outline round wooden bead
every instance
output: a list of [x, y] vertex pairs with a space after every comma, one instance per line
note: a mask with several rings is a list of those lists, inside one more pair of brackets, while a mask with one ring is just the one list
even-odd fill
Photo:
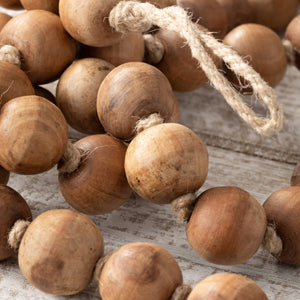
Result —
[[228, 30], [230, 30], [239, 25], [242, 24], [254, 22], [254, 13], [251, 7], [248, 2], [248, 0], [217, 0], [217, 1], [225, 10], [227, 14], [228, 24]]
[[23, 7], [19, 0], [0, 0], [0, 6], [4, 7], [8, 9], [16, 10], [23, 9]]
[[70, 295], [75, 294], [85, 289], [92, 279], [93, 270], [98, 259], [102, 256], [104, 247], [103, 240], [101, 233], [95, 224], [85, 215], [69, 210], [52, 210], [39, 215], [30, 225], [25, 233], [20, 245], [19, 252], [19, 265], [23, 274], [29, 282], [37, 288], [47, 293], [57, 295]]
[[268, 300], [267, 296], [259, 286], [253, 281], [241, 275], [228, 273], [221, 273], [212, 275], [206, 278], [196, 285], [196, 286], [186, 300], [197, 300], [201, 299], [218, 300], [222, 299], [231, 300]]
[[179, 110], [177, 100], [167, 79], [159, 70], [152, 66], [144, 63], [136, 62], [124, 64], [116, 68], [105, 78], [98, 91], [97, 104], [97, 108], [98, 116], [105, 130], [114, 136], [123, 140], [129, 140], [133, 138], [135, 134], [135, 127], [138, 121], [154, 113], [159, 113], [165, 122], [178, 122], [179, 118]]
[[0, 92], [1, 96], [0, 103], [0, 109], [6, 103], [10, 100], [21, 96], [34, 95], [34, 89], [28, 77], [24, 72], [14, 65], [6, 62], [0, 61]]
[[35, 10], [37, 9], [44, 10], [52, 12], [56, 14], [58, 14], [58, 10], [59, 0], [20, 0], [23, 6], [26, 10]]
[[4, 13], [0, 13], [0, 29], [1, 31], [4, 26], [11, 18], [10, 16]]
[[[275, 87], [282, 79], [286, 72], [287, 62], [286, 53], [283, 45], [278, 35], [270, 29], [262, 25], [254, 24], [245, 24], [239, 26], [228, 33], [224, 39], [224, 44], [228, 45], [238, 52], [238, 54], [248, 60], [250, 64], [270, 86]], [[227, 69], [226, 70], [228, 79], [235, 85], [239, 87], [239, 82], [235, 74]], [[243, 90], [247, 92], [247, 89]]]
[[122, 247], [114, 253], [105, 264], [99, 280], [99, 289], [102, 300], [141, 300], [169, 300], [177, 286], [182, 283], [182, 273], [175, 259], [169, 252], [157, 245], [148, 243], [131, 243]]
[[235, 187], [220, 187], [209, 189], [200, 196], [189, 221], [186, 227], [187, 238], [190, 244], [195, 251], [201, 257], [212, 263], [224, 265], [234, 265], [242, 263], [246, 261], [253, 256], [259, 247], [263, 239], [266, 229], [266, 216], [263, 207], [247, 192]]
[[61, 109], [67, 121], [72, 127], [81, 132], [89, 134], [101, 133], [105, 132], [99, 120], [96, 107], [97, 95], [99, 87], [106, 76], [114, 67], [114, 66], [107, 62], [96, 58], [85, 58], [77, 61], [70, 66], [62, 75], [57, 86], [56, 99], [58, 107]]
[[[162, 60], [155, 66], [163, 72], [170, 82], [173, 89], [180, 92], [191, 91], [196, 89], [206, 84], [208, 80], [205, 74], [199, 65], [199, 63], [196, 59], [192, 57], [190, 47], [186, 45], [186, 41], [180, 37], [177, 33], [170, 31], [163, 30], [159, 30], [156, 34], [157, 39], [163, 44], [164, 48], [164, 55]], [[218, 57], [211, 56], [217, 66], [219, 61]], [[198, 25], [199, 29], [204, 29], [202, 26]]]
[[2, 167], [0, 165], [0, 184], [5, 185], [7, 184], [9, 179], [10, 173]]
[[129, 145], [125, 157], [125, 170], [128, 181], [133, 190], [143, 198], [151, 202], [162, 204], [169, 203], [176, 198], [185, 194], [194, 192], [201, 187], [206, 178], [208, 170], [208, 155], [207, 150], [204, 144], [198, 136], [185, 126], [173, 123], [154, 126], [142, 132], [135, 137]]
[[54, 104], [56, 104], [56, 100], [53, 94], [48, 90], [40, 86], [34, 86], [35, 95], [39, 96], [40, 97], [44, 98], [48, 100]]
[[46, 99], [34, 95], [16, 98], [10, 101], [3, 106], [0, 116], [0, 142], [1, 146], [0, 157], [0, 164], [7, 170], [22, 174], [35, 174], [43, 172], [53, 167], [61, 158], [65, 150], [68, 138], [68, 127], [63, 115], [57, 107]]
[[108, 213], [122, 205], [131, 195], [131, 190], [129, 186], [125, 175], [124, 164], [126, 146], [121, 142], [107, 135], [93, 135], [82, 139], [75, 143], [75, 147], [79, 149], [83, 155], [79, 168], [71, 174], [63, 173], [59, 175], [59, 182], [61, 191], [68, 203], [76, 209], [84, 213], [94, 215]]
[[109, 46], [120, 41], [122, 35], [114, 31], [114, 30], [109, 24], [108, 20], [109, 14], [112, 9], [121, 0], [85, 0], [84, 2], [81, 0], [59, 0], [59, 6], [60, 18], [65, 28], [73, 38], [84, 44], [95, 47], [102, 47]]
[[272, 194], [263, 205], [265, 209], [267, 217], [268, 223], [274, 226], [277, 234], [281, 239], [283, 243], [283, 249], [281, 253], [277, 258], [281, 261], [288, 264], [296, 265], [300, 265], [300, 222], [299, 218], [300, 210], [300, 186], [294, 186], [292, 187], [284, 188]]
[[81, 51], [81, 55], [84, 57], [94, 57], [102, 59], [116, 66], [129, 62], [141, 62], [143, 61], [145, 49], [143, 35], [139, 33], [129, 33], [123, 35], [119, 43], [114, 44], [110, 46], [100, 48], [94, 47], [84, 46], [83, 44]]
[[228, 24], [228, 20], [226, 12], [224, 8], [215, 0], [177, 0], [177, 5], [185, 8], [188, 12], [192, 14], [192, 20], [195, 22], [199, 22], [199, 24], [205, 27], [211, 32], [218, 38], [223, 38], [227, 32]]
[[12, 189], [4, 185], [0, 185], [0, 260], [6, 259], [10, 257], [14, 254], [14, 250], [9, 246], [7, 241], [8, 239], [8, 234], [11, 229], [16, 221], [20, 219], [31, 221], [32, 217], [30, 209], [25, 201], [22, 196]]
[[285, 29], [290, 21], [296, 14], [299, 2], [298, 0], [284, 0], [286, 1], [278, 0], [248, 0], [248, 2], [255, 15], [255, 22], [269, 27], [275, 30], [280, 30]]
[[22, 56], [22, 68], [26, 73], [32, 83], [37, 84], [46, 83], [57, 79], [66, 67], [74, 60], [76, 52], [76, 46], [75, 42], [65, 31], [58, 16], [49, 12], [41, 10], [33, 10], [23, 13], [11, 19], [0, 32], [0, 43], [4, 45], [11, 45], [16, 47], [20, 52]]
[[295, 63], [296, 63], [297, 68], [300, 69], [300, 25], [300, 16], [297, 16], [291, 21], [286, 30], [286, 34], [285, 35], [288, 40], [290, 40], [293, 46], [296, 51], [294, 51], [296, 59]]

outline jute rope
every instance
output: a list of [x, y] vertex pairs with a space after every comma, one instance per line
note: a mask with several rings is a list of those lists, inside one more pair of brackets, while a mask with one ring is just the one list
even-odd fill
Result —
[[263, 242], [263, 247], [270, 253], [276, 257], [279, 257], [283, 249], [283, 243], [281, 239], [277, 234], [273, 226], [269, 225], [268, 225], [266, 230]]
[[93, 277], [95, 281], [99, 282], [100, 276], [102, 271], [104, 267], [104, 266], [110, 257], [111, 257], [112, 253], [109, 253], [105, 255], [98, 260], [94, 270]]
[[81, 162], [81, 153], [73, 144], [69, 139], [67, 145], [65, 152], [58, 165], [58, 171], [61, 173], [71, 173], [75, 171], [79, 166]]
[[287, 58], [289, 64], [294, 65], [295, 65], [296, 61], [296, 56], [295, 49], [290, 40], [286, 39], [284, 39], [283, 38], [282, 43], [285, 49]]
[[[282, 126], [282, 111], [277, 101], [273, 89], [262, 79], [258, 73], [233, 50], [229, 47], [217, 41], [209, 32], [199, 30], [198, 26], [191, 21], [187, 13], [183, 8], [176, 6], [172, 6], [162, 9], [157, 8], [153, 5], [149, 3], [142, 3], [131, 1], [120, 1], [112, 10], [109, 16], [109, 23], [116, 31], [125, 33], [130, 32], [146, 32], [155, 25], [163, 29], [178, 33], [182, 38], [186, 40], [191, 49], [192, 56], [198, 60], [199, 64], [214, 87], [222, 93], [227, 102], [240, 116], [245, 121], [261, 134], [267, 134], [274, 131], [279, 131]], [[222, 59], [225, 63], [236, 75], [244, 78], [251, 85], [254, 95], [267, 106], [270, 113], [269, 118], [261, 117], [257, 115], [252, 109], [245, 104], [239, 95], [233, 88], [229, 82], [217, 68], [205, 48], [209, 49], [218, 57]]]
[[196, 194], [194, 193], [189, 193], [179, 197], [172, 201], [172, 208], [177, 214], [178, 219], [184, 223], [188, 222], [190, 218], [194, 208], [197, 198]]
[[189, 285], [181, 285], [177, 287], [174, 292], [170, 299], [171, 300], [186, 300], [191, 292], [192, 291], [192, 287]]
[[156, 125], [162, 124], [164, 121], [164, 120], [160, 115], [159, 113], [154, 113], [138, 121], [135, 127], [135, 132], [138, 134], [145, 130], [146, 129]]
[[21, 55], [19, 51], [16, 47], [9, 45], [5, 45], [0, 48], [0, 60], [3, 61], [13, 64], [20, 68], [21, 68]]
[[164, 55], [165, 50], [163, 45], [160, 41], [155, 35], [149, 34], [145, 34], [143, 35], [145, 46], [145, 61], [150, 64], [158, 64], [162, 59]]
[[25, 220], [17, 220], [14, 224], [8, 235], [8, 245], [16, 251], [18, 250], [19, 246], [24, 235], [27, 229], [30, 224], [30, 222]]

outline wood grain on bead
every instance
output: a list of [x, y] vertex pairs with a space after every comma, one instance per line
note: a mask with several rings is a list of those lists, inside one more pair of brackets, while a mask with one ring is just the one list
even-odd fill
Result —
[[182, 7], [192, 14], [192, 20], [198, 23], [206, 28], [213, 33], [216, 38], [223, 38], [227, 32], [228, 24], [228, 20], [226, 12], [224, 8], [215, 0], [177, 0], [177, 5]]
[[234, 265], [243, 263], [252, 257], [258, 249], [263, 239], [266, 229], [266, 216], [263, 207], [247, 192], [235, 187], [216, 187], [208, 190], [201, 194], [195, 207], [189, 222], [186, 227], [187, 238], [189, 243], [198, 255], [208, 261], [216, 264], [227, 265]]
[[133, 138], [135, 134], [135, 127], [138, 121], [154, 113], [159, 113], [165, 122], [178, 122], [179, 118], [179, 110], [177, 100], [167, 79], [157, 68], [144, 63], [137, 62], [133, 63], [126, 63], [114, 69], [104, 80], [99, 89], [97, 100], [97, 108], [98, 116], [105, 130], [114, 136], [123, 140], [129, 140]]
[[129, 33], [123, 35], [119, 43], [114, 44], [110, 46], [100, 48], [98, 47], [91, 47], [82, 45], [81, 50], [81, 57], [93, 57], [102, 59], [116, 66], [129, 62], [141, 62], [143, 61], [145, 49], [143, 35], [140, 33]]
[[21, 0], [0, 0], [0, 6], [4, 7], [8, 9], [16, 10], [23, 9], [23, 7], [20, 1]]
[[14, 250], [9, 246], [7, 241], [9, 232], [16, 221], [20, 219], [31, 221], [32, 217], [30, 209], [26, 202], [19, 193], [8, 187], [0, 184], [0, 261], [8, 258], [14, 254]]
[[193, 290], [187, 299], [188, 300], [199, 300], [201, 299], [218, 300], [224, 299], [229, 300], [268, 300], [267, 296], [261, 288], [253, 281], [241, 275], [228, 273], [223, 273], [219, 274], [215, 274], [208, 277], [201, 281]]
[[34, 10], [39, 9], [49, 11], [53, 13], [58, 14], [58, 12], [59, 0], [20, 0], [23, 6], [26, 10]]
[[81, 132], [89, 134], [101, 133], [105, 132], [98, 118], [96, 106], [98, 90], [102, 82], [107, 75], [114, 67], [114, 66], [107, 62], [96, 58], [85, 58], [87, 59], [76, 60], [62, 75], [57, 86], [56, 97], [57, 105], [62, 111], [67, 121], [72, 127]]
[[6, 170], [1, 166], [0, 167], [0, 185], [6, 185], [8, 183], [10, 175], [10, 172]]
[[[270, 86], [275, 87], [281, 81], [285, 74], [287, 66], [286, 52], [278, 35], [270, 29], [262, 25], [254, 24], [245, 24], [237, 27], [227, 34], [223, 42], [235, 50], [238, 54], [246, 59], [249, 63], [261, 76]], [[239, 81], [234, 73], [225, 67], [228, 79], [239, 88], [245, 91], [250, 92], [247, 88], [243, 89], [239, 85]], [[242, 84], [247, 84], [243, 79]]]
[[44, 98], [48, 100], [54, 104], [56, 104], [56, 100], [53, 94], [48, 90], [47, 89], [40, 86], [34, 86], [35, 95], [36, 95], [40, 97]]
[[20, 245], [19, 252], [19, 266], [23, 274], [29, 282], [37, 288], [47, 293], [57, 295], [70, 295], [75, 294], [86, 288], [92, 278], [93, 270], [98, 259], [102, 256], [104, 248], [103, 239], [101, 233], [95, 224], [85, 215], [69, 210], [52, 210], [39, 215], [30, 225], [25, 233]]
[[288, 24], [296, 14], [299, 2], [299, 0], [283, 0], [285, 1], [279, 0], [247, 0], [254, 14], [255, 18], [255, 22], [266, 26], [278, 31], [285, 29]]
[[11, 18], [10, 16], [4, 13], [0, 13], [0, 32], [4, 26]]
[[290, 22], [286, 30], [285, 36], [292, 44], [295, 49], [294, 54], [295, 52], [296, 64], [297, 68], [300, 69], [300, 16], [297, 16]]
[[65, 150], [68, 138], [68, 129], [67, 124], [61, 112], [54, 104], [43, 98], [34, 95], [16, 98], [10, 101], [3, 106], [0, 116], [0, 142], [1, 146], [0, 157], [0, 164], [7, 170], [22, 174], [34, 174], [43, 172], [53, 167], [59, 160], [62, 156]]
[[[208, 80], [205, 74], [199, 65], [198, 61], [192, 57], [190, 49], [185, 40], [181, 38], [178, 34], [170, 31], [163, 30], [159, 30], [156, 34], [156, 36], [161, 43], [163, 44], [164, 48], [164, 55], [160, 63], [154, 65], [163, 72], [170, 82], [171, 85], [174, 90], [182, 92], [195, 90], [206, 84]], [[211, 57], [216, 65], [219, 63], [219, 59], [214, 56]], [[199, 29], [204, 30], [203, 26], [198, 25]]]
[[154, 126], [137, 135], [128, 146], [125, 159], [125, 170], [128, 181], [133, 190], [143, 198], [151, 202], [161, 204], [170, 203], [176, 198], [185, 194], [194, 192], [200, 188], [206, 179], [208, 168], [208, 155], [207, 150], [204, 144], [198, 136], [185, 126], [173, 123]]
[[99, 285], [100, 294], [103, 300], [154, 300], [168, 300], [171, 296], [178, 285], [182, 284], [182, 273], [174, 257], [167, 251], [161, 247], [154, 244], [146, 243], [132, 243], [124, 246], [117, 250], [109, 259], [106, 263], [100, 276]]
[[280, 261], [289, 264], [296, 265], [300, 265], [300, 221], [299, 217], [300, 211], [300, 186], [294, 186], [292, 187], [284, 188], [272, 194], [263, 205], [265, 209], [267, 217], [268, 223], [274, 226], [277, 234], [283, 242], [283, 249], [279, 257], [277, 257]]
[[14, 65], [6, 62], [0, 61], [0, 92], [1, 96], [0, 99], [0, 109], [6, 103], [10, 100], [21, 96], [34, 95], [34, 89], [28, 77], [24, 72]]
[[39, 10], [32, 10], [21, 14], [11, 19], [0, 32], [0, 43], [6, 45], [13, 45], [22, 53], [22, 68], [25, 72], [33, 84], [37, 84], [46, 83], [57, 79], [67, 66], [74, 60], [76, 52], [76, 43], [66, 32], [63, 27], [58, 16], [50, 12]]
[[75, 147], [79, 149], [83, 155], [80, 166], [76, 171], [70, 174], [64, 173], [59, 175], [59, 182], [61, 191], [68, 203], [76, 209], [84, 213], [94, 215], [108, 213], [122, 205], [131, 196], [131, 190], [129, 186], [125, 175], [124, 164], [126, 146], [121, 142], [107, 135], [93, 135], [82, 139], [75, 143]]
[[111, 10], [121, 0], [85, 0], [84, 2], [81, 0], [60, 0], [59, 5], [59, 11], [61, 20], [65, 28], [73, 38], [86, 45], [97, 47], [102, 47], [109, 46], [120, 41], [122, 35], [118, 33], [109, 25], [108, 18]]

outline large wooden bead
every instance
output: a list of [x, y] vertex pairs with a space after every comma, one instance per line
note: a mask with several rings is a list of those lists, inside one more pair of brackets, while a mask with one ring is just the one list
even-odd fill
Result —
[[227, 14], [228, 24], [228, 30], [230, 30], [239, 25], [251, 22], [254, 22], [254, 13], [251, 7], [248, 2], [248, 0], [217, 0], [217, 1], [225, 10]]
[[235, 187], [220, 187], [209, 189], [200, 196], [190, 219], [186, 227], [187, 238], [192, 247], [198, 255], [210, 262], [223, 265], [235, 265], [245, 262], [253, 256], [259, 247], [263, 239], [266, 229], [266, 216], [263, 207], [247, 192]]
[[137, 135], [128, 146], [125, 159], [125, 170], [128, 181], [133, 190], [143, 198], [151, 202], [162, 204], [171, 202], [176, 198], [185, 194], [194, 192], [201, 187], [206, 178], [208, 169], [208, 155], [207, 150], [204, 144], [198, 136], [185, 126], [173, 123], [154, 126]]
[[192, 15], [192, 19], [195, 23], [197, 21], [201, 25], [208, 29], [211, 32], [218, 38], [223, 38], [227, 32], [228, 24], [228, 20], [226, 12], [224, 8], [215, 0], [177, 0], [177, 5], [182, 7], [189, 11]]
[[0, 32], [4, 26], [11, 18], [9, 15], [2, 13], [0, 13]]
[[9, 246], [7, 241], [8, 239], [8, 234], [11, 229], [16, 221], [20, 219], [31, 221], [32, 217], [30, 209], [25, 201], [22, 196], [12, 189], [4, 185], [0, 185], [0, 261], [8, 258], [14, 254], [14, 250]]
[[295, 62], [298, 69], [300, 69], [300, 25], [300, 16], [297, 16], [292, 20], [288, 26], [285, 34], [287, 39], [290, 40], [295, 50], [295, 52], [294, 50], [296, 60]]
[[0, 6], [4, 7], [8, 9], [16, 10], [23, 9], [23, 7], [20, 1], [21, 0], [0, 0]]
[[98, 90], [102, 82], [107, 75], [114, 67], [113, 65], [102, 60], [94, 58], [85, 58], [77, 61], [70, 66], [63, 74], [60, 79], [57, 87], [56, 98], [57, 104], [62, 111], [67, 121], [72, 127], [81, 132], [89, 134], [100, 133], [104, 132], [103, 128], [98, 118], [96, 106]]
[[6, 103], [10, 100], [22, 96], [31, 95], [35, 95], [34, 89], [28, 77], [24, 72], [14, 65], [6, 62], [0, 61], [0, 92], [1, 96], [0, 101], [0, 109]]
[[0, 165], [0, 184], [5, 185], [7, 184], [9, 179], [10, 173], [2, 167]]
[[122, 247], [113, 254], [106, 263], [100, 276], [99, 285], [100, 295], [103, 300], [154, 300], [166, 300], [170, 299], [174, 291], [178, 285], [182, 284], [182, 273], [175, 259], [169, 252], [157, 245], [148, 243], [131, 243]]
[[86, 1], [78, 0], [60, 0], [59, 5], [59, 11], [62, 23], [72, 37], [82, 43], [90, 46], [101, 47], [109, 46], [120, 41], [122, 35], [114, 31], [114, 29], [109, 25], [108, 18], [111, 10], [121, 0], [84, 0]]
[[23, 6], [26, 10], [34, 10], [39, 9], [48, 11], [58, 14], [58, 10], [59, 0], [20, 0]]
[[[187, 91], [191, 91], [196, 89], [206, 84], [208, 80], [205, 74], [199, 65], [199, 63], [196, 59], [192, 57], [190, 49], [185, 40], [180, 37], [177, 33], [170, 31], [163, 30], [159, 30], [156, 34], [156, 36], [161, 43], [163, 44], [164, 48], [164, 55], [162, 60], [155, 66], [163, 72], [170, 82], [174, 90], [183, 92]], [[212, 57], [215, 63], [218, 65], [219, 59], [215, 57]], [[199, 29], [204, 29], [198, 24]]]
[[79, 149], [83, 155], [79, 168], [71, 174], [66, 173], [60, 174], [59, 179], [60, 188], [63, 195], [70, 205], [82, 212], [91, 215], [108, 213], [122, 205], [128, 199], [131, 194], [131, 190], [129, 186], [125, 175], [124, 164], [126, 146], [121, 142], [107, 135], [94, 135], [82, 139], [75, 143], [75, 147]]
[[0, 142], [1, 146], [0, 157], [0, 164], [7, 170], [22, 174], [34, 174], [43, 172], [53, 167], [61, 158], [65, 150], [68, 138], [68, 129], [67, 124], [62, 113], [54, 104], [43, 98], [35, 96], [30, 96], [20, 97], [10, 101], [3, 106], [0, 116]]
[[22, 68], [30, 79], [32, 83], [37, 84], [46, 83], [57, 79], [67, 66], [74, 60], [76, 52], [76, 43], [66, 32], [63, 27], [58, 16], [49, 12], [41, 10], [32, 10], [23, 13], [11, 19], [0, 32], [0, 43], [6, 45], [13, 45], [19, 50], [22, 56]]
[[29, 282], [37, 288], [47, 293], [58, 295], [70, 295], [75, 294], [85, 289], [92, 279], [93, 270], [98, 259], [102, 256], [104, 247], [103, 240], [101, 233], [95, 224], [85, 215], [69, 210], [52, 210], [39, 215], [31, 224], [25, 233], [20, 245], [19, 252], [19, 265], [23, 274]]
[[196, 285], [196, 286], [186, 300], [199, 300], [201, 299], [218, 300], [224, 299], [229, 300], [268, 300], [267, 296], [259, 286], [253, 281], [241, 275], [228, 273], [221, 273], [212, 275], [206, 278]]
[[264, 204], [265, 212], [266, 210], [267, 219], [269, 224], [274, 226], [277, 234], [281, 239], [283, 243], [283, 249], [281, 253], [277, 258], [284, 263], [296, 265], [300, 265], [300, 221], [299, 217], [300, 213], [300, 186], [294, 186], [279, 190], [271, 195]]
[[255, 22], [269, 27], [275, 30], [281, 30], [285, 28], [291, 20], [296, 14], [299, 2], [299, 0], [284, 0], [286, 1], [278, 0], [248, 0], [248, 2], [255, 15]]
[[[266, 82], [274, 88], [282, 79], [286, 72], [287, 62], [286, 53], [283, 45], [278, 35], [270, 29], [262, 25], [254, 24], [245, 24], [239, 26], [228, 33], [224, 39], [224, 44], [231, 46], [240, 55], [249, 61], [250, 65], [257, 71]], [[238, 86], [239, 82], [236, 76], [233, 72], [226, 70], [229, 80], [234, 84]]]
[[143, 35], [139, 33], [129, 33], [123, 35], [119, 43], [114, 44], [110, 46], [100, 48], [96, 47], [82, 46], [81, 56], [86, 57], [94, 57], [102, 59], [116, 66], [129, 62], [142, 62], [144, 58], [144, 53], [145, 51]]
[[135, 134], [135, 129], [136, 125], [139, 120], [148, 116], [153, 113], [159, 113], [165, 122], [178, 122], [179, 116], [179, 112], [177, 100], [167, 79], [159, 70], [152, 66], [144, 63], [134, 62], [136, 63], [126, 63], [114, 69], [104, 80], [99, 89], [97, 100], [97, 108], [98, 116], [105, 130], [114, 136], [123, 140], [129, 140], [133, 138]]

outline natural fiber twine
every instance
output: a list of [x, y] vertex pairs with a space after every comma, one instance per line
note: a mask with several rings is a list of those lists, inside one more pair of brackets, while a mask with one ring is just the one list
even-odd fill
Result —
[[17, 251], [21, 242], [22, 239], [27, 229], [30, 224], [30, 222], [25, 220], [17, 220], [14, 224], [12, 228], [9, 233], [8, 238], [8, 243], [10, 247]]
[[[227, 102], [240, 116], [245, 121], [261, 134], [268, 134], [274, 131], [279, 131], [282, 126], [282, 111], [277, 101], [273, 89], [261, 78], [259, 74], [232, 49], [216, 40], [209, 32], [199, 30], [198, 26], [192, 22], [186, 11], [182, 8], [177, 6], [172, 6], [160, 9], [149, 3], [141, 3], [133, 1], [120, 1], [112, 10], [109, 17], [109, 23], [116, 31], [125, 33], [130, 32], [147, 32], [153, 26], [157, 26], [163, 29], [178, 33], [182, 38], [186, 40], [191, 49], [192, 56], [198, 60], [199, 64], [214, 87], [221, 92]], [[259, 116], [249, 107], [244, 103], [240, 96], [233, 88], [229, 82], [217, 68], [209, 54], [207, 53], [206, 48], [211, 50], [217, 57], [222, 58], [224, 62], [237, 76], [242, 77], [247, 81], [252, 88], [254, 95], [267, 106], [270, 116], [265, 118]]]
[[0, 61], [4, 61], [15, 65], [20, 68], [21, 68], [21, 56], [19, 51], [16, 47], [9, 45], [5, 45], [0, 48]]
[[178, 219], [184, 223], [188, 222], [192, 214], [197, 198], [196, 194], [194, 193], [189, 193], [179, 197], [172, 201], [172, 208], [177, 214]]
[[98, 260], [95, 267], [93, 277], [96, 282], [100, 282], [99, 281], [101, 274], [102, 271], [106, 263], [110, 257], [111, 257], [112, 253], [109, 253], [105, 255]]
[[58, 165], [58, 169], [60, 173], [71, 173], [75, 171], [79, 166], [81, 162], [81, 153], [73, 144], [69, 139], [67, 145], [67, 146], [64, 154]]
[[174, 292], [170, 299], [171, 300], [186, 300], [191, 292], [192, 291], [192, 287], [189, 285], [181, 285], [177, 287]]
[[281, 239], [277, 234], [273, 226], [269, 225], [268, 225], [266, 230], [264, 238], [263, 243], [264, 248], [270, 253], [276, 257], [279, 257], [283, 249], [283, 243]]
[[138, 134], [150, 127], [161, 124], [165, 121], [164, 120], [160, 115], [159, 113], [154, 113], [138, 121], [135, 127], [135, 131], [137, 135]]

